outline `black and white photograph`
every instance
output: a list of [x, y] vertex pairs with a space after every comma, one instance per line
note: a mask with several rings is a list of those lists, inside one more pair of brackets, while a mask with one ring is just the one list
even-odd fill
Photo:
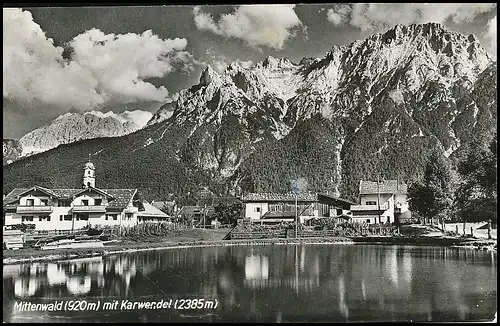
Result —
[[497, 322], [497, 3], [412, 3], [138, 4], [3, 5], [3, 323], [389, 323]]

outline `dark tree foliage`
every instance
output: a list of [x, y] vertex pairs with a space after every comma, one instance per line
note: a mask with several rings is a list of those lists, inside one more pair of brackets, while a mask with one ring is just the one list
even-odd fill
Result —
[[465, 160], [459, 163], [458, 167], [458, 171], [462, 178], [462, 181], [456, 192], [456, 204], [458, 216], [464, 221], [472, 222], [477, 221], [486, 221], [490, 219], [496, 222], [497, 218], [497, 140], [495, 134], [488, 147], [478, 143], [468, 149], [468, 154]]
[[452, 206], [453, 200], [453, 174], [449, 163], [441, 153], [433, 152], [430, 157], [425, 169], [423, 180], [412, 183], [408, 190], [408, 198], [410, 210], [427, 219], [438, 217], [446, 217]]
[[243, 206], [241, 202], [230, 204], [224, 204], [220, 203], [220, 204], [214, 207], [214, 214], [210, 218], [213, 220], [218, 219], [216, 220], [222, 224], [230, 224], [234, 226], [237, 224], [237, 219], [242, 218], [243, 214]]
[[377, 110], [364, 119], [363, 127], [356, 132], [353, 136], [347, 139], [342, 150], [342, 169], [343, 175], [341, 187], [342, 196], [348, 199], [357, 200], [360, 180], [376, 180], [380, 176], [386, 179], [400, 180], [407, 183], [420, 179], [428, 157], [428, 149], [434, 148], [438, 145], [434, 137], [419, 137], [423, 134], [428, 132], [424, 128], [413, 121], [405, 111], [405, 107], [398, 107], [390, 98], [386, 98], [377, 105]]
[[286, 137], [279, 141], [271, 141], [261, 145], [254, 154], [244, 161], [240, 169], [240, 186], [243, 192], [273, 192], [282, 193], [291, 192], [290, 182], [293, 178], [300, 177], [306, 179], [309, 191], [320, 191], [333, 190], [337, 182], [337, 165], [338, 161], [336, 151], [338, 131], [335, 125], [326, 119], [317, 116], [307, 120], [299, 122], [293, 130]]

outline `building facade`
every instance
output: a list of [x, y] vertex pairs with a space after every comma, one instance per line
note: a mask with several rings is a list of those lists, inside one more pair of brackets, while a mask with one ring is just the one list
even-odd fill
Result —
[[[31, 224], [35, 225], [35, 230], [76, 230], [88, 226], [122, 226], [127, 227], [135, 225], [140, 222], [138, 218], [144, 210], [144, 205], [138, 200], [137, 189], [100, 189], [95, 187], [95, 169], [93, 163], [89, 162], [85, 164], [82, 189], [53, 189], [37, 186], [30, 188], [15, 188], [3, 199], [4, 217], [4, 225]], [[162, 217], [169, 218], [165, 213]]]
[[407, 185], [396, 180], [372, 181], [367, 181], [361, 180], [359, 191], [359, 205], [351, 205], [352, 219], [355, 222], [372, 224], [401, 222], [402, 219], [410, 218], [411, 214], [409, 210], [407, 199]]
[[242, 196], [241, 200], [244, 205], [244, 216], [252, 221], [271, 222], [276, 222], [280, 220], [289, 220], [294, 221], [296, 215], [295, 213], [297, 207], [297, 213], [301, 222], [311, 218], [318, 217], [319, 213], [314, 204], [317, 203], [317, 196], [314, 194], [301, 194], [297, 196], [297, 206], [295, 205], [296, 197], [294, 193], [286, 194], [260, 193], [250, 193]]

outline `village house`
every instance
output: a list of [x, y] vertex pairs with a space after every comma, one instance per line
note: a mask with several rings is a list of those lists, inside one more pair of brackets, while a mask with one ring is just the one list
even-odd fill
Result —
[[[299, 221], [303, 224], [306, 220], [328, 217], [346, 217], [350, 215], [349, 210], [350, 206], [354, 203], [326, 194], [315, 194], [307, 193], [296, 195], [293, 193], [284, 194], [268, 193], [250, 193], [242, 196], [241, 200], [244, 205], [244, 217], [254, 222], [269, 223], [277, 223], [285, 221], [295, 221], [296, 213], [299, 217]], [[296, 210], [296, 198], [297, 200], [297, 213]]]
[[132, 226], [144, 221], [153, 220], [159, 221], [169, 219], [168, 215], [139, 200], [137, 189], [100, 189], [95, 187], [95, 166], [89, 161], [84, 166], [83, 189], [50, 189], [39, 186], [34, 186], [30, 188], [15, 188], [3, 199], [4, 217], [4, 225], [35, 224], [35, 230], [74, 230], [89, 226], [121, 226], [125, 227]]
[[407, 185], [396, 180], [372, 181], [365, 181], [361, 180], [359, 188], [359, 205], [351, 205], [352, 222], [369, 223], [367, 224], [390, 223], [401, 222], [411, 217], [407, 200]]

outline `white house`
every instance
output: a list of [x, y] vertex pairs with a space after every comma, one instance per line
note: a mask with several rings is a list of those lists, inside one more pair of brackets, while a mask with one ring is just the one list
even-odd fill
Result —
[[[287, 194], [263, 193], [251, 193], [244, 195], [241, 199], [245, 208], [244, 217], [253, 221], [268, 222], [294, 221], [296, 215], [295, 194], [291, 193]], [[299, 215], [300, 222], [303, 222], [308, 219], [316, 217], [319, 215], [318, 210], [315, 204], [318, 200], [316, 194], [300, 194], [297, 198], [297, 215]]]
[[[49, 189], [44, 187], [36, 186], [29, 188], [15, 188], [3, 199], [4, 215], [4, 225], [29, 224], [34, 224], [36, 230], [66, 230], [79, 229], [88, 225], [97, 226], [110, 226], [115, 225], [127, 227], [135, 225], [145, 219], [137, 219], [144, 209], [143, 204], [138, 200], [137, 189], [100, 189], [95, 187], [95, 169], [93, 163], [89, 162], [84, 165], [83, 189]], [[168, 215], [155, 213], [155, 218], [168, 218]]]
[[386, 223], [393, 223], [409, 217], [411, 214], [408, 208], [407, 195], [407, 185], [396, 180], [372, 181], [365, 181], [361, 180], [359, 190], [359, 205], [351, 205], [352, 219], [355, 222], [365, 222], [369, 224]]

